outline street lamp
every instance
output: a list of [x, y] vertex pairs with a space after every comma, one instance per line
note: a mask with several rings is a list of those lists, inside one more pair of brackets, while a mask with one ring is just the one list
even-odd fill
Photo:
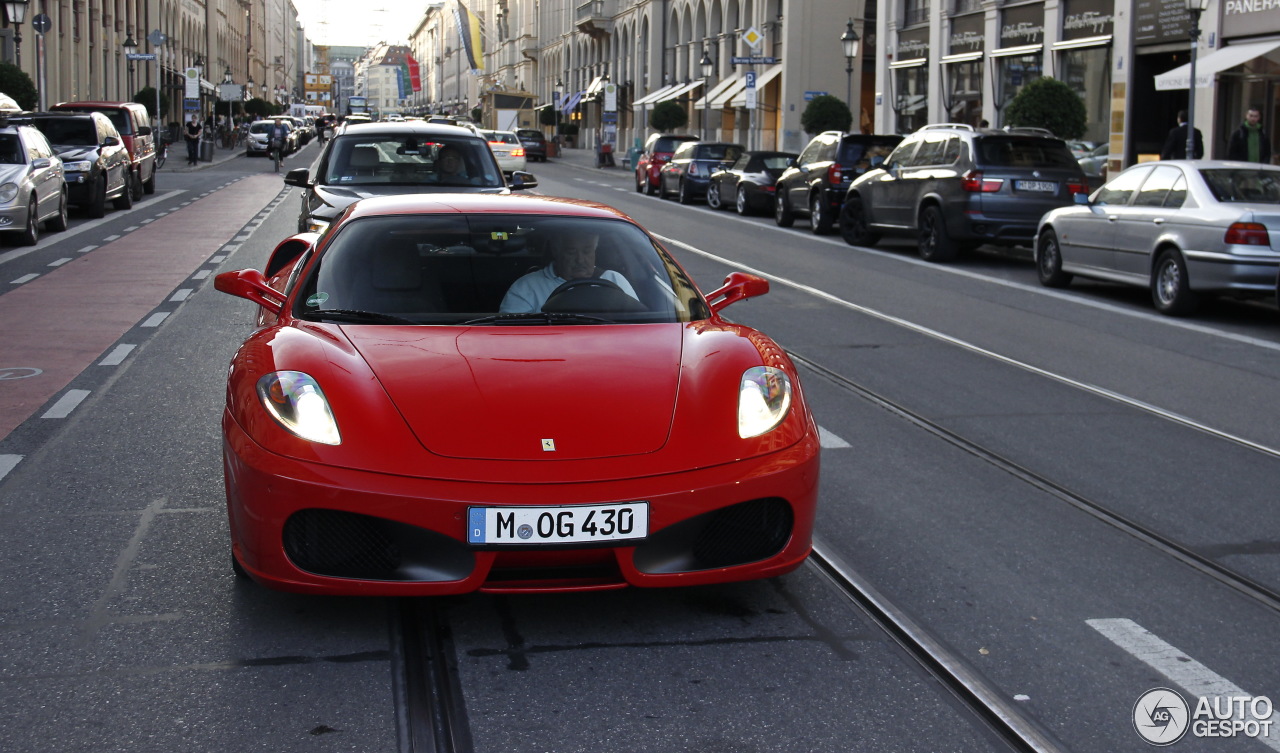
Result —
[[[704, 45], [702, 52], [702, 56], [699, 62], [700, 69], [704, 80], [704, 92], [709, 92], [708, 82], [715, 68], [715, 64], [709, 56], [707, 49]], [[706, 128], [709, 111], [709, 100], [706, 107], [704, 106], [701, 118], [702, 131], [701, 134], [704, 141], [706, 138]]]
[[852, 101], [852, 75], [854, 68], [854, 60], [858, 55], [860, 44], [860, 39], [854, 28], [854, 21], [850, 17], [844, 34], [840, 37], [847, 63], [846, 71], [847, 77], [847, 92], [846, 101], [851, 113], [853, 112]]
[[[233, 126], [233, 99], [229, 96], [231, 92], [224, 90], [228, 94], [227, 98], [228, 106], [227, 133], [230, 133]], [[232, 85], [233, 81], [232, 71], [229, 65], [225, 68], [223, 83], [225, 87]]]
[[1199, 22], [1201, 14], [1208, 9], [1209, 0], [1185, 0], [1185, 6], [1191, 17], [1190, 32], [1190, 77], [1188, 90], [1186, 159], [1195, 159], [1195, 133], [1194, 122], [1197, 50], [1200, 33]]
[[562, 103], [561, 100], [561, 93], [564, 87], [562, 80], [558, 77], [555, 83], [555, 89], [553, 92], [553, 106], [555, 110], [555, 131], [553, 135], [553, 141], [557, 146], [557, 152], [556, 157], [560, 156], [558, 149], [560, 142], [560, 116]]
[[29, 0], [4, 0], [4, 4], [9, 20], [15, 27], [14, 37], [15, 51], [15, 60], [18, 67], [21, 67], [20, 55], [20, 46], [21, 42], [20, 27], [24, 22]]
[[129, 96], [133, 96], [134, 88], [134, 60], [133, 56], [137, 53], [138, 48], [137, 44], [129, 33], [122, 45], [127, 61]]

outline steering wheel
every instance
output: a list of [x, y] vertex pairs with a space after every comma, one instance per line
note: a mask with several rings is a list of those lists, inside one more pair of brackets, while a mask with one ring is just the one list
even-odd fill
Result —
[[557, 287], [548, 297], [541, 310], [548, 313], [638, 312], [647, 310], [645, 306], [628, 294], [615, 282], [602, 278], [579, 278], [566, 281]]

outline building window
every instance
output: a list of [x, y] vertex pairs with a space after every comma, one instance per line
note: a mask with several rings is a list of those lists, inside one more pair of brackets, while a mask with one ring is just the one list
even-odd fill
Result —
[[1108, 44], [1062, 51], [1061, 66], [1062, 80], [1083, 99], [1086, 109], [1086, 130], [1083, 139], [1097, 143], [1103, 143], [1109, 140], [1110, 123], [1111, 69], [1111, 48]]
[[996, 97], [997, 109], [1001, 109], [1006, 105], [1029, 83], [1043, 76], [1043, 55], [1038, 52], [1030, 55], [998, 57], [996, 65], [998, 75]]
[[946, 78], [946, 98], [947, 118], [948, 122], [968, 124], [976, 127], [982, 118], [982, 92], [983, 60], [974, 60], [949, 64], [944, 67]]
[[978, 11], [982, 9], [982, 0], [954, 0], [953, 10], [953, 14], [959, 14]]
[[897, 119], [896, 133], [912, 133], [927, 124], [928, 94], [928, 73], [925, 64], [897, 69], [894, 73], [895, 77], [895, 90], [893, 106]]
[[910, 26], [928, 23], [930, 14], [930, 4], [929, 0], [907, 0], [904, 4], [904, 26]]

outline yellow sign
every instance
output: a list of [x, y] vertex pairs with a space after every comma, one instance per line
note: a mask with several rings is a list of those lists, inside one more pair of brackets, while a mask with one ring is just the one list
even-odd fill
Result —
[[742, 35], [741, 39], [752, 48], [755, 48], [759, 46], [763, 40], [763, 36], [755, 27], [751, 27]]

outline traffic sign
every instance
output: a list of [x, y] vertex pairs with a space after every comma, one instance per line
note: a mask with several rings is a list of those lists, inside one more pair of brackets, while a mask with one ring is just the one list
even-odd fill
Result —
[[744, 75], [746, 89], [756, 89], [756, 78], [757, 74], [753, 71], [749, 71]]
[[50, 17], [44, 13], [40, 13], [35, 16], [32, 21], [32, 26], [36, 32], [43, 35], [49, 31], [52, 26]]
[[163, 46], [166, 42], [168, 38], [166, 34], [156, 28], [147, 37], [148, 40], [153, 46], [158, 47]]
[[751, 27], [741, 35], [741, 39], [753, 49], [757, 48], [763, 40], [763, 36], [755, 27]]

